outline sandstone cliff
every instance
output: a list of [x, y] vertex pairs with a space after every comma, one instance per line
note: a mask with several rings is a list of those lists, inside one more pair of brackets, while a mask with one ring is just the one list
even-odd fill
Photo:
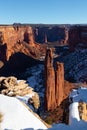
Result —
[[34, 37], [36, 42], [41, 43], [50, 43], [54, 44], [55, 41], [56, 43], [57, 46], [58, 44], [61, 45], [61, 44], [64, 45], [66, 45], [68, 41], [68, 27], [67, 26], [63, 26], [53, 25], [55, 26], [49, 25], [45, 25], [47, 26], [38, 26], [37, 28], [37, 25], [34, 29]]
[[[43, 26], [45, 25], [41, 26], [39, 24], [38, 28], [37, 25], [33, 26], [29, 25], [15, 24], [11, 25], [3, 26], [0, 26], [0, 57], [3, 61], [9, 60], [10, 56], [12, 56], [14, 53], [21, 52], [24, 54], [29, 56], [29, 55], [36, 58], [36, 57], [40, 57], [44, 55], [45, 53], [45, 48], [41, 45], [35, 43], [50, 43], [54, 44], [54, 43], [58, 45], [66, 45], [68, 41], [68, 28], [67, 26], [49, 25]], [[6, 50], [2, 53], [2, 47], [6, 46]]]
[[32, 46], [34, 46], [34, 41], [32, 28], [29, 26], [18, 26], [14, 25], [16, 26], [0, 26], [0, 35], [1, 33], [0, 38], [0, 45], [4, 45], [6, 42], [7, 49], [6, 53], [5, 51], [7, 59], [8, 60], [10, 56], [14, 53], [14, 48], [15, 44], [19, 44], [24, 41], [25, 42]]
[[87, 26], [83, 25], [85, 26], [79, 25], [74, 25], [76, 26], [71, 26], [69, 30], [69, 35], [68, 42], [70, 50], [73, 51], [77, 46], [81, 48], [87, 48]]
[[64, 92], [63, 93], [64, 89], [64, 68], [63, 63], [58, 63], [57, 61], [56, 71], [54, 71], [53, 62], [53, 58], [52, 49], [51, 49], [47, 50], [47, 52], [45, 62], [45, 81], [46, 85], [45, 96], [45, 101], [46, 109], [47, 111], [52, 110], [53, 110], [59, 106], [63, 100]]
[[17, 71], [21, 70], [21, 71], [27, 67], [31, 66], [31, 64], [35, 64], [37, 61], [38, 60], [39, 60], [44, 57], [45, 53], [45, 47], [44, 47], [37, 43], [37, 44], [35, 43], [33, 31], [32, 27], [28, 25], [21, 25], [13, 24], [15, 25], [4, 26], [0, 26], [0, 75], [1, 75], [5, 74], [4, 76], [8, 76], [6, 74], [9, 73], [13, 70], [13, 71]]

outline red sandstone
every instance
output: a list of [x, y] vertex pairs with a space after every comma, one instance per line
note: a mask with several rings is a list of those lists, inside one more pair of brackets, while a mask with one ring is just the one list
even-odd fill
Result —
[[55, 70], [54, 72], [53, 62], [53, 58], [52, 49], [51, 49], [47, 50], [47, 52], [45, 62], [45, 81], [46, 85], [45, 96], [45, 103], [46, 109], [47, 111], [56, 109], [61, 103], [63, 99], [64, 91], [63, 93], [64, 89], [64, 68], [63, 63], [59, 63], [57, 62], [56, 72]]

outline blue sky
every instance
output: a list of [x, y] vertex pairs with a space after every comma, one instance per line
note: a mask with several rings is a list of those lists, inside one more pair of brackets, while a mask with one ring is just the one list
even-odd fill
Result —
[[42, 23], [47, 24], [45, 23], [54, 24], [74, 24], [79, 23], [77, 24], [83, 23], [87, 23], [87, 0], [0, 0], [0, 24], [5, 24], [22, 23]]

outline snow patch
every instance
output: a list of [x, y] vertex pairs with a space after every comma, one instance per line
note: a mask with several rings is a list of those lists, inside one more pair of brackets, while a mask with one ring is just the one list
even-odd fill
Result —
[[75, 121], [80, 121], [79, 113], [78, 108], [78, 102], [75, 102], [71, 104], [69, 108], [69, 124], [75, 124]]
[[35, 116], [22, 104], [19, 100], [13, 97], [3, 96], [5, 95], [0, 94], [0, 112], [2, 112], [3, 116], [3, 120], [1, 124], [1, 129], [3, 130], [8, 129], [13, 130], [17, 130], [32, 129], [36, 129], [34, 130], [41, 129], [47, 129], [47, 127]]

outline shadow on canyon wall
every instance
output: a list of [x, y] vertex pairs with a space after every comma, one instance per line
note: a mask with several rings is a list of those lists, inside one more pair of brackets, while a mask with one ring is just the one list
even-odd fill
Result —
[[28, 68], [32, 66], [36, 65], [43, 62], [40, 61], [35, 59], [34, 59], [28, 56], [23, 53], [18, 52], [18, 53], [13, 54], [9, 59], [9, 61], [5, 62], [3, 66], [1, 67], [0, 72], [0, 76], [9, 76], [13, 74], [14, 76], [14, 73], [20, 73], [25, 71], [26, 69], [27, 68]]

